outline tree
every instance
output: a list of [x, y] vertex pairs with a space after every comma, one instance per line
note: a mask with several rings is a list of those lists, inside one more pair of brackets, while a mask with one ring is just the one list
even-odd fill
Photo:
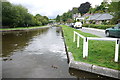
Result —
[[2, 5], [2, 24], [3, 26], [7, 26], [12, 25], [13, 19], [10, 15], [12, 15], [12, 8], [13, 8], [11, 4], [12, 3], [7, 2], [3, 2]]
[[120, 19], [120, 1], [118, 2], [113, 2], [109, 5], [109, 9], [112, 13], [113, 17], [114, 16], [112, 20], [111, 19], [111, 24], [116, 24], [118, 19]]
[[47, 16], [41, 16], [40, 14], [36, 14], [35, 18], [36, 20], [36, 24], [39, 25], [44, 25], [48, 24], [49, 20]]
[[34, 26], [38, 25], [36, 26], [43, 25], [47, 24], [49, 20], [47, 16], [42, 16], [39, 14], [38, 14], [35, 16], [34, 16], [27, 11], [29, 10], [24, 7], [20, 5], [16, 5], [12, 4], [9, 2], [3, 2], [2, 5], [2, 23], [4, 27], [6, 26], [11, 28], [23, 26], [22, 27]]
[[35, 25], [35, 21], [33, 20], [35, 20], [32, 14], [29, 13], [25, 15], [25, 20], [24, 18], [25, 22], [24, 20], [24, 26], [30, 27], [28, 26], [34, 26]]
[[72, 11], [69, 10], [68, 12], [64, 13], [63, 14], [60, 19], [61, 19], [61, 21], [65, 22], [69, 19], [72, 19]]
[[95, 13], [96, 9], [97, 8], [90, 8], [88, 13], [91, 13], [89, 14]]
[[[28, 23], [28, 19], [31, 20], [30, 18], [32, 15], [31, 15], [28, 13], [28, 10], [24, 7], [20, 5], [13, 5], [14, 8], [12, 13], [14, 16], [15, 19], [14, 19], [15, 21], [14, 22], [15, 22], [15, 24], [17, 24], [17, 26], [28, 26], [28, 24], [30, 24], [30, 23]], [[27, 19], [27, 18], [29, 18]], [[27, 21], [26, 21], [27, 20]], [[29, 21], [30, 22], [30, 21]]]
[[42, 25], [41, 19], [42, 21], [41, 17], [43, 17], [39, 14], [36, 14], [34, 18], [35, 18], [35, 22], [37, 23], [35, 23], [37, 26]]
[[102, 2], [100, 6], [98, 6], [95, 10], [95, 12], [102, 13], [109, 12], [108, 6], [109, 6], [108, 2]]
[[78, 13], [78, 8], [76, 7], [74, 7], [71, 12], [74, 14]]
[[91, 7], [91, 4], [88, 2], [84, 3], [83, 2], [80, 6], [79, 8], [78, 6], [78, 10], [82, 15], [88, 12]]
[[9, 2], [3, 2], [2, 5], [2, 22], [3, 26], [13, 27], [22, 26], [26, 26], [26, 24], [30, 24], [33, 23], [29, 20], [32, 20], [32, 15], [28, 13], [28, 10], [22, 6], [20, 5], [14, 5]]
[[56, 22], [60, 22], [61, 18], [59, 15], [57, 15], [56, 20]]

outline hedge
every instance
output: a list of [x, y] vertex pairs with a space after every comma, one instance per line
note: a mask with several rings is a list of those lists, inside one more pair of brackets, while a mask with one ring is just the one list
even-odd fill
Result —
[[116, 26], [114, 25], [103, 25], [91, 24], [84, 24], [81, 26], [86, 27], [92, 28], [105, 29], [110, 28]]

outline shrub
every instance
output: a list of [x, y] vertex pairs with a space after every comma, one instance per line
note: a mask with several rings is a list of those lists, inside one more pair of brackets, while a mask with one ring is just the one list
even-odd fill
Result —
[[92, 28], [105, 29], [110, 28], [116, 26], [114, 25], [101, 25], [97, 24], [99, 25], [95, 24], [84, 24], [81, 26], [86, 27]]

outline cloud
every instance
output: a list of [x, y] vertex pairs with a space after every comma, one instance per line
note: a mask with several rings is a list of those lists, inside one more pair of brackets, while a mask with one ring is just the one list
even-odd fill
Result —
[[87, 1], [94, 5], [97, 4], [97, 5], [101, 3], [101, 0], [97, 0], [97, 2], [93, 0], [7, 0], [10, 1], [12, 3], [16, 4], [20, 4], [26, 7], [29, 11], [31, 13], [34, 15], [36, 14], [40, 14], [44, 16], [48, 16], [50, 18], [55, 18], [59, 13], [60, 15], [63, 14], [65, 12], [66, 12], [74, 7], [79, 7], [81, 3], [87, 2]]

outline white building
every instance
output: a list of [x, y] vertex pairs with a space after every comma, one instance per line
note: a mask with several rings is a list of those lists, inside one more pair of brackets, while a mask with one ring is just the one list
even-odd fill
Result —
[[81, 14], [79, 13], [75, 13], [77, 14], [73, 14], [73, 19], [76, 20], [76, 19], [81, 17]]

